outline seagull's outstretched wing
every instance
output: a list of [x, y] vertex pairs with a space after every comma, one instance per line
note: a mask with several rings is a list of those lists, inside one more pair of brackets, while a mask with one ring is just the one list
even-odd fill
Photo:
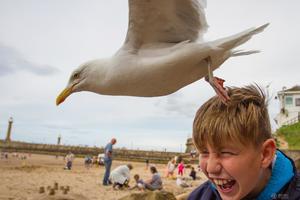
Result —
[[124, 46], [123, 47], [138, 49], [142, 46], [151, 43], [176, 43], [188, 40], [195, 41], [197, 38], [201, 39], [208, 26], [206, 20], [204, 10], [206, 4], [205, 0], [197, 1], [199, 0], [129, 0], [129, 19], [128, 30]]

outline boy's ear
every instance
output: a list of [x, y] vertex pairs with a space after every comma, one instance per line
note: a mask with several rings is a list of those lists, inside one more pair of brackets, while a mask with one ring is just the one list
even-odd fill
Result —
[[262, 159], [261, 164], [263, 168], [268, 168], [272, 162], [274, 158], [276, 151], [276, 144], [274, 139], [268, 139], [263, 143], [262, 148]]

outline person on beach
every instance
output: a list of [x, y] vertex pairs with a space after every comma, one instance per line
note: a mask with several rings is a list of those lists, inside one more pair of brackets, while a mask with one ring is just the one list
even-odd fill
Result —
[[176, 180], [176, 185], [183, 188], [191, 187], [192, 185], [187, 183], [185, 180], [185, 178], [181, 176], [178, 176]]
[[148, 170], [149, 166], [149, 159], [146, 159], [145, 162], [146, 166], [146, 170]]
[[185, 165], [184, 167], [184, 162], [182, 159], [180, 163], [179, 162], [177, 169], [178, 167], [178, 175], [179, 175], [183, 176]]
[[89, 169], [92, 165], [92, 157], [88, 155], [86, 155], [84, 159], [84, 164], [86, 169]]
[[140, 190], [144, 191], [145, 187], [145, 182], [144, 184], [143, 178], [142, 180], [138, 174], [135, 174], [133, 178], [134, 178], [135, 182], [135, 185], [134, 186], [130, 188], [132, 190], [136, 188], [138, 188]]
[[171, 159], [168, 163], [167, 165], [166, 172], [166, 178], [174, 178], [174, 172], [176, 168], [175, 163], [176, 165], [175, 161], [176, 163], [175, 159]]
[[124, 187], [122, 186], [128, 186], [128, 184], [130, 180], [130, 172], [133, 168], [131, 164], [126, 164], [128, 165], [123, 165], [119, 166], [113, 170], [112, 171], [110, 175], [109, 179], [112, 183], [113, 185], [113, 189], [120, 189]]
[[194, 167], [191, 167], [191, 170], [189, 176], [194, 180], [196, 180], [196, 172]]
[[65, 169], [70, 170], [72, 169], [73, 161], [75, 156], [74, 155], [72, 152], [70, 152], [66, 155], [65, 159], [66, 163]]
[[161, 177], [157, 170], [155, 166], [151, 166], [150, 169], [150, 171], [152, 175], [151, 179], [145, 181], [145, 188], [152, 191], [157, 190], [159, 190], [163, 188]]
[[105, 171], [103, 179], [103, 185], [106, 186], [110, 185], [111, 184], [109, 180], [110, 173], [112, 162], [113, 146], [118, 141], [114, 138], [112, 138], [110, 142], [105, 146], [104, 151], [104, 161]]

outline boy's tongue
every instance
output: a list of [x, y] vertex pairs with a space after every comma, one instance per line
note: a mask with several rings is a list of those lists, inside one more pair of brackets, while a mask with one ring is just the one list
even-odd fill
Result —
[[225, 192], [229, 192], [233, 189], [232, 188], [234, 185], [236, 181], [234, 180], [228, 182], [227, 183], [222, 185], [218, 185], [222, 192], [227, 193]]

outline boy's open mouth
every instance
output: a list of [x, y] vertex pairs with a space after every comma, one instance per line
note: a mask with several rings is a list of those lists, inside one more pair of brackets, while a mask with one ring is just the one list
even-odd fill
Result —
[[213, 179], [214, 184], [222, 191], [220, 192], [226, 193], [231, 192], [236, 182], [235, 180], [225, 179]]

